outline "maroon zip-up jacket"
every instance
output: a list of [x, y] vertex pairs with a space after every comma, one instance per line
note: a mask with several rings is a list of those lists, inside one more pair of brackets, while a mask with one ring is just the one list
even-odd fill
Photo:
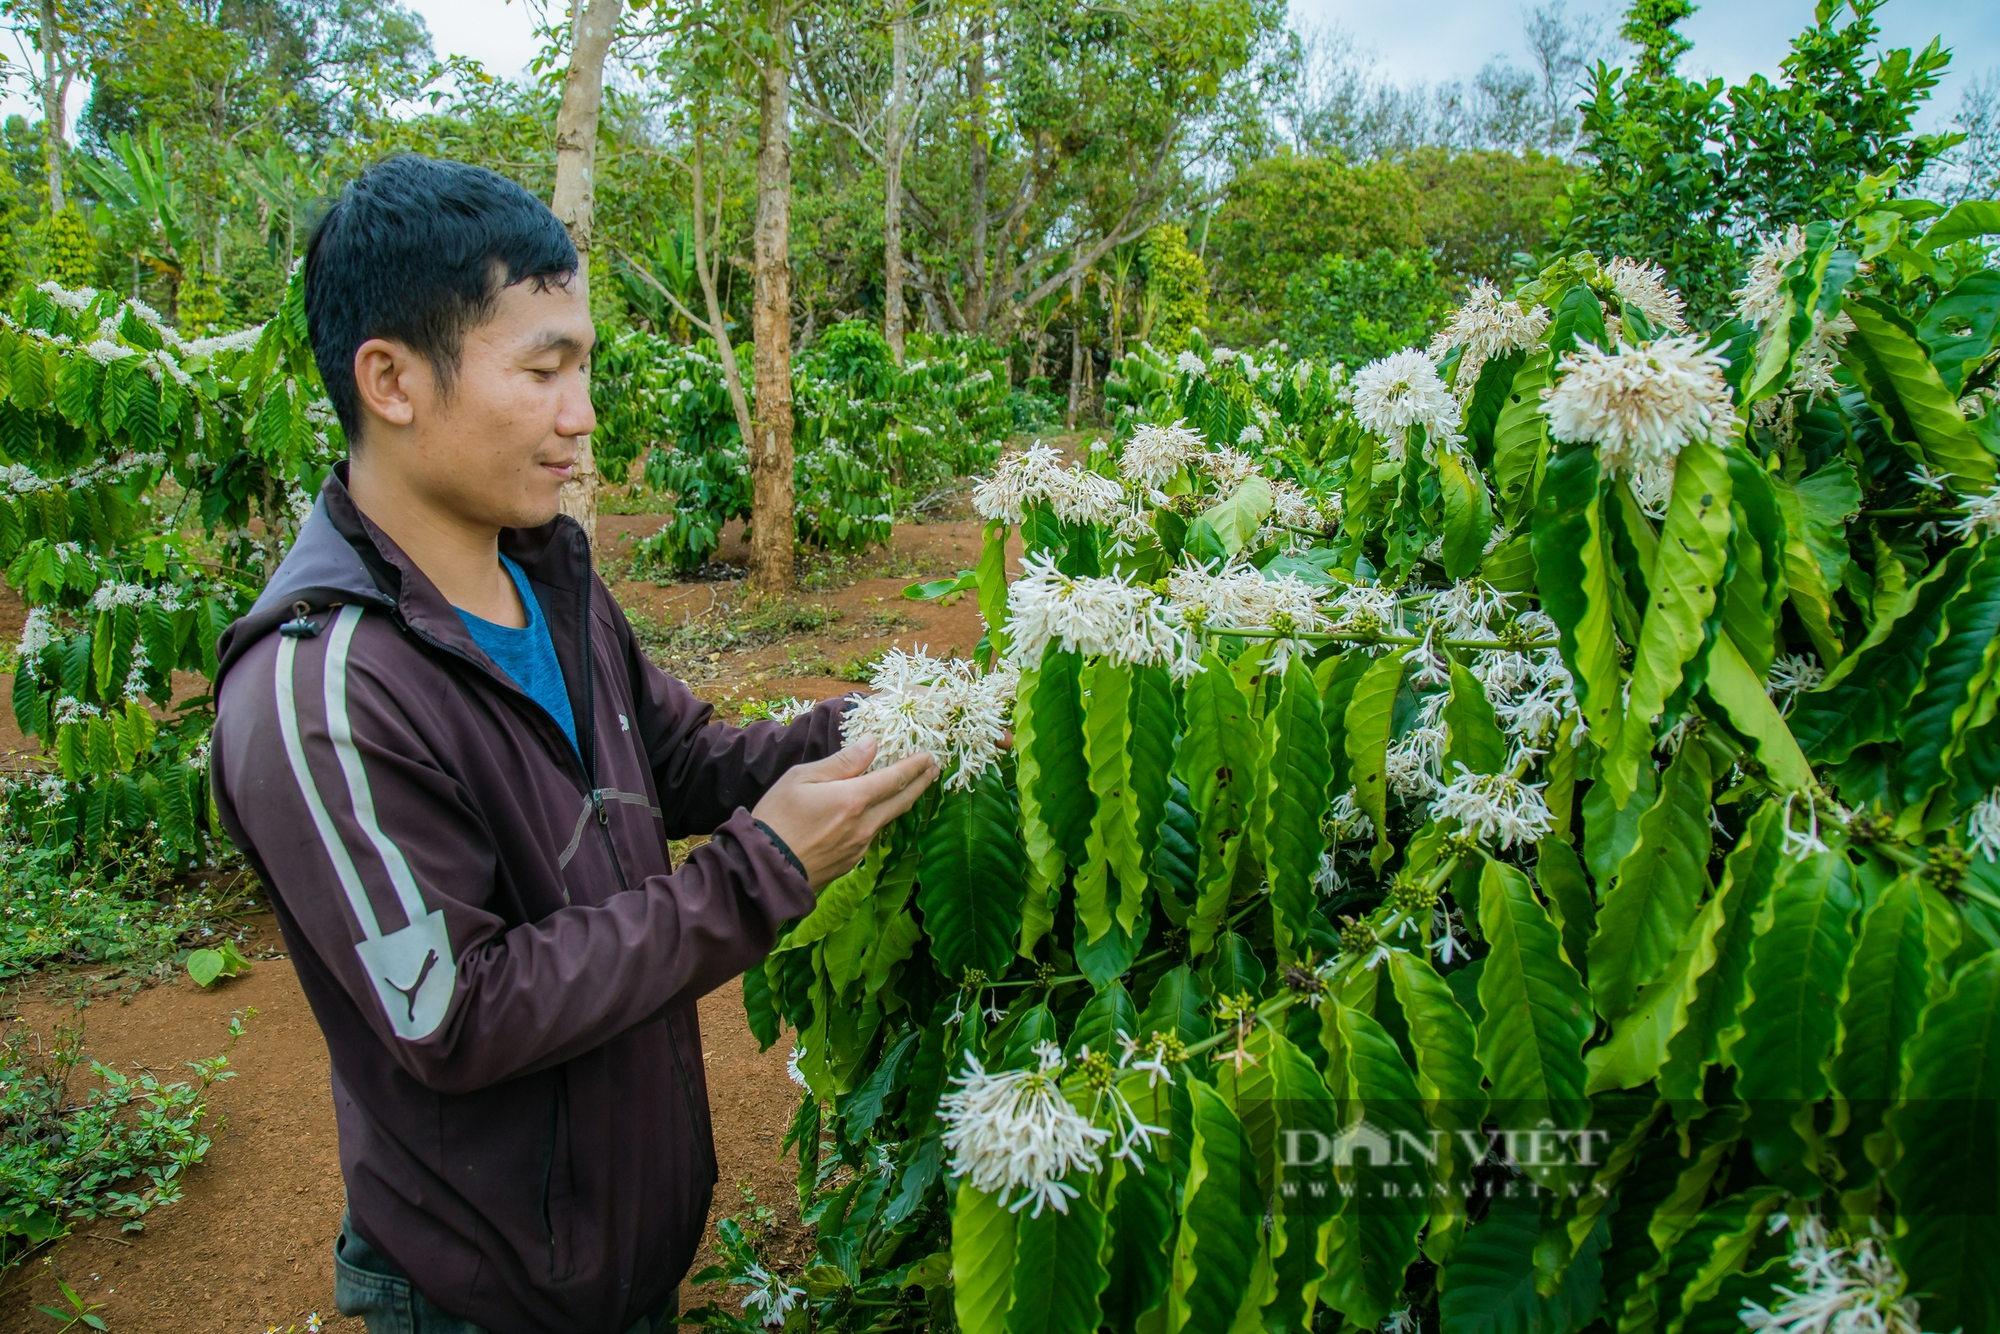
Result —
[[[838, 749], [841, 702], [832, 700], [793, 724], [715, 725], [709, 707], [651, 664], [590, 564], [587, 538], [571, 519], [501, 534], [501, 549], [523, 566], [546, 616], [570, 695], [578, 744], [495, 667], [433, 584], [350, 501], [343, 464], [327, 482], [293, 549], [251, 612], [222, 636], [212, 757], [213, 791], [223, 823], [268, 888], [302, 986], [328, 1041], [343, 1170], [353, 1226], [440, 1308], [502, 1334], [616, 1334], [657, 1304], [688, 1270], [702, 1233], [716, 1177], [695, 1000], [763, 958], [782, 923], [812, 908], [810, 885], [747, 811], [787, 768]], [[673, 871], [666, 840], [697, 833], [714, 834]]]

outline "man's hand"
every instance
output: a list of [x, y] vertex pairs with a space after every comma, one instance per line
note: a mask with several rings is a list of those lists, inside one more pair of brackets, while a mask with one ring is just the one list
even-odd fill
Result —
[[935, 763], [926, 755], [911, 756], [877, 772], [866, 772], [876, 752], [876, 741], [866, 736], [826, 759], [792, 767], [769, 789], [751, 812], [782, 839], [803, 865], [813, 889], [818, 890], [858, 865], [875, 833], [910, 807], [938, 773]]

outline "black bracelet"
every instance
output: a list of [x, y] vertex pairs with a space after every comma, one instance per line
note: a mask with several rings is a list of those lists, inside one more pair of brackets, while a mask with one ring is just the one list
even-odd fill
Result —
[[753, 823], [769, 840], [790, 865], [810, 884], [810, 878], [800, 860], [786, 842], [766, 823], [753, 817]]

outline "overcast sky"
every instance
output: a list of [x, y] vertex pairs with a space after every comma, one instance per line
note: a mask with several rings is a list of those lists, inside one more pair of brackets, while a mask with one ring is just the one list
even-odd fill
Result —
[[[1343, 26], [1378, 57], [1383, 74], [1397, 82], [1468, 77], [1495, 54], [1523, 62], [1520, 34], [1523, 3], [1496, 3], [1492, 0], [1291, 0], [1295, 23]], [[1682, 28], [1696, 44], [1681, 64], [1687, 74], [1718, 74], [1735, 82], [1755, 71], [1774, 75], [1791, 37], [1811, 21], [1812, 0], [1708, 0]], [[1949, 118], [1968, 79], [2000, 68], [2000, 0], [1892, 0], [1878, 16], [1887, 44], [1919, 47], [1941, 33], [1955, 52], [1950, 75], [1938, 91], [1926, 123]], [[403, 0], [426, 20], [439, 55], [460, 54], [479, 59], [496, 75], [520, 74], [534, 53], [533, 17], [526, 0]], [[1622, 6], [1602, 0], [1570, 0], [1571, 13], [1605, 15], [1608, 27]], [[6, 111], [28, 110], [18, 88], [0, 102]], [[72, 101], [72, 115], [82, 104], [79, 96]]]
[[[1384, 75], [1399, 82], [1469, 76], [1495, 54], [1524, 61], [1520, 39], [1522, 3], [1469, 0], [1291, 0], [1294, 23], [1343, 26], [1379, 57]], [[1707, 0], [1682, 29], [1696, 44], [1681, 63], [1685, 73], [1719, 75], [1736, 82], [1754, 72], [1775, 73], [1792, 37], [1812, 20], [1813, 0]], [[2000, 67], [2000, 0], [1892, 0], [1878, 16], [1886, 44], [1919, 47], [1941, 34], [1954, 51], [1952, 72], [1935, 97], [1935, 109], [1948, 118], [1967, 79]], [[517, 74], [534, 53], [531, 19], [524, 0], [404, 0], [428, 22], [438, 52], [476, 57], [496, 74]], [[1597, 0], [1568, 0], [1572, 14], [1604, 16], [1610, 29], [1623, 5]]]
[[[1525, 63], [1520, 36], [1524, 3], [1495, 3], [1490, 0], [1419, 0], [1385, 4], [1380, 0], [1292, 0], [1293, 22], [1342, 26], [1379, 57], [1383, 72], [1395, 81], [1436, 80], [1469, 75], [1495, 54]], [[1681, 28], [1695, 46], [1680, 62], [1684, 74], [1720, 75], [1734, 83], [1757, 71], [1774, 76], [1792, 38], [1812, 22], [1813, 0], [1707, 0]], [[1967, 79], [2000, 67], [2000, 4], [1994, 0], [1892, 0], [1877, 16], [1885, 45], [1919, 48], [1941, 34], [1954, 53], [1951, 71], [1933, 98], [1948, 118]], [[1572, 15], [1601, 15], [1611, 30], [1624, 6], [1590, 0], [1568, 0]]]

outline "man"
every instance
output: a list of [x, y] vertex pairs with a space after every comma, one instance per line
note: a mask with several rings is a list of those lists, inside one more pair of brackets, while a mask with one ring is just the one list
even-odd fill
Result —
[[[572, 244], [545, 205], [487, 170], [405, 155], [356, 179], [312, 235], [306, 258], [306, 309], [315, 358], [350, 445], [270, 586], [222, 641], [212, 770], [218, 811], [268, 891], [329, 1050], [349, 1215], [336, 1245], [337, 1305], [381, 1333], [617, 1334], [670, 1328], [677, 1289], [702, 1235], [715, 1175], [695, 999], [744, 971], [935, 775], [921, 757], [869, 774], [872, 742], [840, 750], [838, 700], [787, 726], [721, 727], [685, 687], [651, 665], [591, 564], [587, 539], [556, 503], [594, 421], [586, 374], [594, 334]], [[667, 839], [710, 833], [675, 872]]]

